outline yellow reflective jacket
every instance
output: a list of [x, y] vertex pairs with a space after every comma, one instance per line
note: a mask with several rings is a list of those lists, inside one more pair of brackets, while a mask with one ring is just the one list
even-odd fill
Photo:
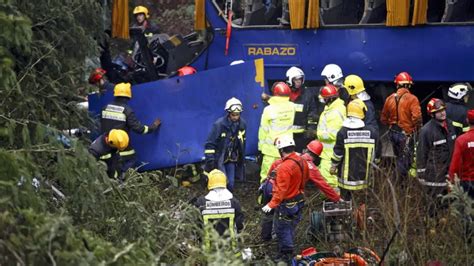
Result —
[[289, 97], [278, 97], [274, 96], [268, 101], [269, 105], [264, 108], [259, 129], [259, 139], [258, 148], [263, 154], [275, 157], [280, 157], [279, 153], [274, 144], [275, 139], [284, 135], [292, 135], [292, 129], [295, 113], [295, 104], [289, 101]]
[[320, 116], [320, 118], [317, 129], [317, 136], [319, 140], [323, 143], [324, 148], [321, 157], [322, 158], [330, 159], [332, 156], [332, 149], [336, 141], [337, 133], [341, 129], [343, 122], [346, 117], [346, 108], [344, 104], [344, 101], [339, 98], [333, 102], [329, 105], [325, 106], [324, 110]]

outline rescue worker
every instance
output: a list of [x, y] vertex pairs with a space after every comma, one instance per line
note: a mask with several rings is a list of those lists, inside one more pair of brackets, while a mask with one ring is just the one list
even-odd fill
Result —
[[[323, 149], [323, 144], [317, 140], [312, 140], [307, 146], [305, 152], [300, 156], [307, 161], [309, 172], [309, 178], [318, 189], [329, 199], [334, 202], [338, 202], [342, 199], [337, 192], [330, 186], [327, 183], [317, 167], [320, 161], [320, 156]], [[262, 200], [261, 204], [266, 204], [271, 201], [272, 195], [272, 189], [275, 182], [276, 174], [278, 167], [282, 162], [282, 159], [277, 159], [272, 165], [269, 171], [267, 179], [260, 185], [259, 191], [261, 194]], [[273, 218], [274, 210], [273, 210], [268, 213], [264, 213], [262, 220], [262, 227], [261, 236], [263, 241], [268, 241], [272, 239]]]
[[336, 137], [338, 132], [341, 128], [346, 117], [346, 108], [343, 101], [338, 96], [338, 91], [336, 87], [330, 84], [328, 84], [321, 89], [320, 95], [325, 103], [326, 105], [320, 117], [317, 130], [317, 137], [323, 144], [324, 148], [321, 155], [320, 171], [326, 182], [334, 188], [338, 188], [337, 180], [337, 176], [330, 173], [331, 163], [331, 159], [333, 155], [333, 148], [336, 142]]
[[467, 118], [470, 129], [465, 133], [460, 136], [455, 140], [454, 149], [450, 166], [449, 171], [449, 180], [452, 184], [456, 175], [460, 180], [460, 184], [463, 188], [465, 192], [467, 192], [471, 199], [474, 199], [474, 109], [470, 109], [467, 114]]
[[[304, 86], [305, 73], [300, 68], [292, 67], [286, 71], [286, 82], [291, 90], [290, 95], [290, 101], [295, 103], [295, 115], [293, 129], [293, 135], [296, 145], [296, 151], [301, 153], [309, 142], [315, 139], [318, 119], [318, 108], [316, 100], [315, 102], [316, 94], [315, 89]], [[264, 102], [268, 102], [270, 97], [267, 93], [262, 93], [261, 97]]]
[[370, 95], [366, 91], [363, 81], [359, 76], [355, 75], [350, 75], [345, 78], [344, 85], [350, 96], [351, 100], [358, 99], [362, 100], [367, 108], [365, 115], [364, 122], [365, 125], [373, 128], [378, 136], [379, 129], [378, 128], [378, 124], [375, 117], [375, 108], [373, 103], [372, 103]]
[[227, 186], [228, 190], [233, 191], [235, 178], [243, 181], [245, 176], [244, 166], [246, 131], [246, 121], [240, 116], [243, 109], [241, 101], [233, 97], [226, 102], [224, 110], [226, 111], [226, 115], [216, 120], [213, 125], [205, 144], [206, 172], [209, 172], [214, 169], [218, 169], [226, 174], [228, 183]]
[[143, 6], [136, 6], [133, 11], [133, 12], [135, 19], [134, 23], [132, 25], [133, 28], [141, 28], [143, 32], [145, 35], [152, 34], [156, 34], [160, 33], [160, 32], [156, 24], [152, 23], [149, 19], [150, 15], [148, 10], [149, 9]]
[[457, 137], [458, 136], [470, 129], [466, 119], [468, 108], [466, 104], [468, 100], [468, 93], [470, 89], [470, 84], [466, 83], [457, 83], [450, 86], [447, 93], [448, 99], [446, 105], [446, 110], [447, 118], [451, 120], [456, 130]]
[[112, 91], [116, 85], [108, 81], [105, 75], [107, 73], [105, 69], [100, 68], [96, 68], [91, 72], [88, 80], [90, 85], [94, 85], [98, 87], [100, 93], [104, 93], [108, 91]]
[[323, 69], [321, 73], [321, 75], [324, 79], [326, 85], [330, 84], [335, 86], [338, 90], [339, 96], [344, 102], [346, 104], [350, 101], [350, 97], [345, 87], [344, 89], [344, 78], [342, 70], [339, 65], [335, 64], [327, 64]]
[[[193, 203], [201, 211], [204, 226], [212, 222], [214, 228], [220, 236], [224, 236], [227, 230], [230, 237], [233, 249], [237, 249], [236, 233], [240, 233], [243, 228], [244, 216], [242, 212], [240, 203], [226, 187], [227, 182], [225, 174], [221, 170], [213, 169], [208, 175], [208, 194], [200, 197]], [[209, 237], [209, 233], [206, 229], [204, 239], [204, 247], [209, 250], [211, 246]]]
[[192, 75], [193, 74], [197, 73], [197, 71], [194, 67], [190, 66], [185, 66], [179, 69], [178, 70], [178, 76]]
[[97, 159], [99, 159], [105, 162], [107, 166], [107, 173], [110, 178], [118, 179], [119, 181], [123, 181], [123, 173], [121, 164], [121, 160], [119, 152], [127, 148], [129, 144], [129, 138], [128, 134], [124, 130], [118, 129], [113, 129], [109, 132], [101, 135], [95, 139], [89, 147], [89, 152]]
[[260, 174], [260, 183], [262, 183], [265, 179], [272, 163], [280, 157], [278, 150], [274, 145], [274, 141], [279, 137], [286, 135], [292, 137], [293, 133], [292, 130], [295, 114], [295, 105], [293, 102], [289, 101], [290, 89], [286, 83], [282, 82], [276, 82], [272, 87], [274, 96], [269, 99], [269, 105], [264, 108], [261, 119], [258, 135], [259, 138], [258, 147], [259, 152], [263, 155]]
[[[113, 129], [121, 129], [127, 132], [128, 135], [131, 129], [136, 133], [141, 134], [148, 134], [154, 132], [161, 124], [161, 120], [157, 118], [150, 126], [143, 125], [137, 118], [132, 108], [128, 106], [128, 101], [132, 98], [131, 85], [130, 83], [118, 83], [114, 89], [114, 100], [102, 109], [101, 118], [101, 128], [102, 132], [108, 132]], [[125, 150], [120, 152], [121, 157], [123, 162], [122, 167], [122, 171], [124, 172], [135, 164], [136, 156], [135, 151], [130, 144]]]
[[277, 170], [275, 184], [273, 187], [273, 195], [271, 201], [262, 208], [263, 212], [267, 213], [275, 209], [276, 221], [275, 223], [278, 242], [278, 252], [279, 254], [277, 259], [289, 262], [293, 256], [294, 248], [294, 242], [295, 228], [301, 219], [304, 205], [304, 188], [305, 184], [309, 178], [309, 168], [306, 160], [300, 157], [295, 151], [295, 143], [290, 135], [280, 136], [276, 141], [276, 147], [281, 155], [282, 161]]
[[440, 205], [440, 200], [436, 197], [440, 194], [446, 193], [447, 184], [446, 182], [453, 149], [456, 136], [455, 130], [450, 120], [446, 118], [446, 105], [441, 99], [433, 98], [427, 103], [427, 113], [433, 118], [428, 122], [421, 129], [416, 153], [417, 175], [419, 181], [424, 188], [427, 201], [428, 209], [430, 216], [435, 215]]
[[346, 201], [352, 200], [352, 192], [368, 188], [369, 183], [370, 165], [371, 162], [380, 162], [381, 150], [380, 145], [376, 145], [378, 139], [378, 135], [373, 127], [367, 125], [363, 122], [367, 108], [363, 101], [359, 99], [355, 99], [350, 102], [347, 107], [347, 117], [344, 121], [341, 129], [337, 134], [337, 138], [332, 158], [332, 166], [330, 172], [334, 174], [338, 173], [339, 178], [338, 183], [341, 193], [342, 198]]
[[422, 125], [422, 118], [420, 104], [418, 98], [409, 92], [413, 84], [413, 78], [406, 72], [402, 72], [397, 75], [394, 81], [398, 90], [386, 98], [380, 119], [381, 123], [389, 126], [389, 134], [395, 156], [397, 157], [397, 168], [399, 177], [406, 177], [410, 168], [411, 163], [413, 159], [414, 147], [415, 139], [416, 139], [415, 135]]

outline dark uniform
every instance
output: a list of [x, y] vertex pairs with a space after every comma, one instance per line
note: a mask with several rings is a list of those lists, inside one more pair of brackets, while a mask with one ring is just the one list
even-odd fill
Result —
[[[200, 209], [205, 226], [210, 222], [214, 223], [214, 228], [220, 236], [223, 236], [225, 231], [229, 228], [229, 233], [232, 240], [232, 245], [235, 250], [237, 242], [236, 241], [234, 228], [237, 228], [237, 234], [243, 229], [244, 217], [241, 208], [240, 202], [228, 191], [226, 192], [231, 196], [226, 199], [211, 199], [213, 198], [208, 196], [213, 192], [211, 191], [208, 195], [199, 197], [195, 202], [194, 205]], [[209, 238], [206, 238], [205, 248], [210, 248]]]
[[[137, 118], [134, 112], [128, 105], [128, 98], [122, 97], [115, 97], [114, 101], [103, 108], [101, 116], [101, 128], [102, 132], [108, 132], [113, 129], [121, 129], [125, 131], [129, 134], [131, 130], [139, 134], [144, 134], [151, 133], [159, 127], [153, 125], [149, 126], [143, 125]], [[135, 151], [130, 144], [125, 150], [120, 152], [120, 156], [123, 162], [122, 167], [123, 172], [134, 165], [136, 160]]]
[[367, 108], [367, 111], [366, 111], [364, 120], [363, 120], [366, 126], [372, 127], [377, 135], [378, 137], [379, 133], [379, 129], [377, 121], [375, 117], [375, 108], [373, 102], [369, 99], [370, 100], [365, 100], [363, 101]]
[[433, 118], [426, 124], [422, 127], [417, 148], [417, 155], [416, 159], [417, 167], [417, 174], [419, 181], [423, 186], [426, 192], [428, 203], [428, 207], [430, 215], [434, 214], [439, 205], [439, 201], [437, 199], [437, 195], [441, 193], [445, 193], [447, 185], [446, 180], [453, 150], [456, 136], [455, 130], [450, 119], [446, 119], [443, 126]]
[[446, 104], [446, 115], [448, 119], [452, 120], [452, 125], [454, 126], [455, 130], [457, 136], [459, 136], [470, 128], [467, 122], [467, 115], [468, 107], [465, 105], [463, 100], [457, 100], [451, 99], [449, 98]]
[[96, 159], [99, 159], [105, 162], [107, 166], [107, 173], [110, 178], [116, 178], [123, 181], [123, 173], [122, 169], [120, 156], [118, 150], [109, 146], [106, 142], [105, 139], [106, 134], [102, 134], [97, 138], [93, 141], [88, 150]]
[[232, 122], [227, 115], [220, 118], [214, 123], [205, 145], [206, 169], [208, 172], [213, 169], [218, 169], [226, 174], [228, 181], [227, 188], [231, 191], [233, 191], [234, 181], [235, 179], [244, 180], [245, 174], [244, 164], [246, 131], [246, 121], [242, 118], [236, 122]]
[[[318, 109], [316, 99], [316, 93], [314, 88], [303, 87], [301, 89], [301, 94], [295, 99], [293, 99], [290, 94], [290, 99], [295, 105], [295, 114], [293, 126], [293, 136], [295, 143], [296, 147], [296, 151], [301, 153], [308, 143], [316, 138], [317, 121], [319, 120]], [[308, 130], [313, 132], [315, 134], [313, 136], [309, 136], [305, 135], [305, 131], [309, 131]]]
[[350, 128], [343, 126], [337, 134], [336, 143], [334, 147], [334, 153], [332, 159], [332, 163], [338, 165], [338, 185], [341, 189], [341, 195], [346, 201], [351, 199], [350, 191], [364, 189], [368, 187], [368, 178], [370, 171], [370, 162], [380, 159], [381, 153], [381, 146], [376, 144], [378, 141], [378, 135], [372, 127], [366, 125], [359, 128]]

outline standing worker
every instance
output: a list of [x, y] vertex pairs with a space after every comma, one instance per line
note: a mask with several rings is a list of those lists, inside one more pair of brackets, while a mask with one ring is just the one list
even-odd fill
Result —
[[350, 96], [351, 100], [358, 99], [362, 100], [367, 108], [365, 114], [365, 118], [363, 119], [365, 126], [372, 127], [377, 135], [378, 135], [379, 130], [377, 121], [375, 117], [375, 108], [373, 103], [372, 103], [370, 95], [366, 91], [363, 81], [359, 76], [355, 75], [350, 75], [346, 77], [344, 82], [344, 86], [347, 90]]
[[262, 154], [263, 156], [260, 175], [260, 184], [266, 179], [271, 164], [280, 157], [278, 150], [274, 145], [275, 140], [279, 137], [284, 136], [293, 136], [292, 129], [295, 113], [295, 104], [289, 101], [290, 89], [286, 83], [282, 82], [277, 82], [273, 85], [272, 89], [274, 96], [268, 100], [269, 105], [264, 108], [262, 115], [258, 134], [259, 140], [258, 145], [258, 149]]
[[338, 188], [337, 180], [337, 176], [330, 173], [331, 163], [331, 159], [333, 155], [333, 149], [336, 142], [337, 133], [341, 128], [346, 117], [346, 108], [343, 101], [338, 96], [338, 92], [336, 87], [330, 84], [323, 87], [320, 94], [326, 105], [318, 123], [317, 134], [318, 138], [323, 144], [324, 148], [321, 155], [320, 171], [327, 183], [334, 188]]
[[402, 72], [397, 75], [394, 81], [398, 90], [389, 96], [385, 101], [380, 120], [382, 124], [389, 126], [389, 130], [390, 138], [395, 156], [397, 157], [397, 168], [399, 177], [406, 177], [413, 159], [415, 136], [416, 132], [421, 128], [422, 122], [422, 118], [420, 104], [418, 98], [409, 91], [413, 84], [413, 78], [406, 72]]
[[427, 201], [428, 209], [430, 216], [434, 216], [441, 205], [441, 200], [437, 199], [438, 194], [445, 194], [447, 186], [446, 179], [454, 145], [454, 141], [456, 137], [455, 131], [450, 120], [446, 119], [446, 106], [442, 100], [433, 97], [427, 104], [427, 113], [431, 116], [431, 120], [422, 127], [417, 148], [417, 154], [416, 158], [418, 179], [425, 191]]
[[460, 184], [463, 188], [465, 192], [467, 192], [471, 199], [474, 199], [474, 109], [470, 109], [467, 114], [467, 117], [470, 128], [467, 132], [457, 138], [454, 145], [454, 149], [452, 158], [449, 170], [449, 179], [451, 183], [454, 183], [454, 177], [457, 176], [460, 180]]
[[123, 130], [117, 129], [113, 129], [109, 132], [101, 135], [93, 141], [89, 148], [89, 152], [97, 159], [99, 159], [105, 162], [107, 166], [107, 173], [110, 178], [116, 179], [123, 182], [123, 173], [121, 163], [120, 152], [127, 148], [129, 144], [129, 137], [127, 133]]
[[206, 167], [206, 172], [209, 172], [214, 169], [220, 169], [227, 177], [228, 184], [227, 185], [228, 190], [233, 191], [235, 178], [240, 180], [244, 180], [245, 174], [244, 169], [246, 122], [241, 116], [243, 109], [241, 101], [233, 97], [226, 102], [224, 110], [226, 111], [226, 115], [215, 121], [209, 134], [205, 146]]
[[271, 201], [262, 208], [263, 212], [267, 213], [275, 209], [276, 213], [276, 231], [278, 242], [278, 259], [287, 262], [291, 260], [294, 250], [294, 243], [295, 229], [301, 218], [304, 205], [304, 188], [305, 184], [309, 178], [309, 170], [307, 162], [295, 152], [295, 143], [291, 136], [286, 135], [278, 138], [276, 141], [276, 147], [281, 155], [282, 161], [277, 170], [275, 184], [273, 188], [273, 195]]
[[[150, 126], [143, 125], [137, 118], [132, 108], [128, 106], [128, 101], [132, 98], [131, 85], [130, 83], [118, 83], [114, 89], [114, 100], [103, 108], [101, 115], [101, 128], [102, 132], [108, 132], [113, 129], [122, 129], [129, 134], [131, 130], [139, 134], [148, 134], [154, 132], [161, 124], [161, 120], [156, 118]], [[135, 151], [131, 145], [129, 145], [125, 150], [120, 152], [120, 155], [123, 161], [122, 170], [124, 172], [135, 164], [136, 158]]]
[[316, 94], [311, 88], [304, 87], [305, 76], [304, 72], [299, 68], [293, 66], [287, 70], [286, 75], [287, 80], [286, 81], [291, 90], [290, 95], [290, 101], [295, 103], [295, 115], [293, 127], [293, 137], [295, 141], [297, 152], [301, 153], [309, 142], [315, 139], [318, 119], [317, 115]]
[[[225, 174], [222, 171], [215, 169], [208, 174], [208, 194], [200, 197], [193, 203], [201, 212], [203, 220], [205, 226], [210, 223], [214, 223], [214, 228], [220, 236], [223, 236], [226, 230], [228, 230], [230, 237], [233, 250], [237, 248], [237, 244], [236, 233], [239, 233], [243, 229], [244, 217], [242, 212], [240, 203], [226, 187], [227, 182]], [[204, 241], [204, 247], [209, 250], [211, 246], [209, 234], [206, 230], [205, 232]]]
[[347, 118], [343, 121], [343, 126], [337, 134], [337, 138], [332, 159], [331, 175], [338, 173], [339, 178], [338, 183], [341, 193], [342, 198], [347, 201], [352, 200], [352, 192], [365, 189], [369, 186], [370, 162], [379, 162], [381, 154], [381, 150], [380, 146], [376, 144], [378, 140], [378, 135], [373, 127], [366, 125], [363, 120], [366, 112], [366, 107], [363, 101], [359, 99], [355, 99], [350, 102], [347, 107]]
[[464, 132], [469, 131], [469, 126], [467, 122], [467, 114], [468, 108], [466, 104], [468, 100], [468, 93], [471, 88], [470, 84], [466, 83], [457, 83], [450, 86], [447, 93], [448, 99], [446, 105], [446, 110], [447, 118], [451, 120], [454, 127], [455, 127], [457, 136], [459, 136]]

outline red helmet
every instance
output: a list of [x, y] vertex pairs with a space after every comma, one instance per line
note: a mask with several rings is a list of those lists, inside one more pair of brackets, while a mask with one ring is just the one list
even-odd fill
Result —
[[188, 75], [195, 74], [197, 71], [194, 67], [190, 66], [185, 66], [183, 67], [178, 70], [178, 74], [179, 76], [183, 76]]
[[104, 69], [100, 68], [96, 68], [96, 69], [92, 71], [89, 77], [89, 80], [88, 80], [90, 84], [95, 84], [101, 80], [106, 73], [106, 71]]
[[323, 149], [323, 145], [320, 141], [316, 140], [313, 140], [307, 145], [307, 149], [311, 152], [319, 156], [321, 155]]
[[321, 89], [320, 95], [325, 99], [332, 98], [339, 96], [338, 95], [338, 89], [333, 85], [329, 84], [325, 86]]
[[395, 78], [394, 83], [398, 85], [411, 84], [413, 84], [413, 80], [411, 76], [406, 72], [400, 72]]
[[289, 96], [291, 92], [291, 90], [288, 85], [284, 82], [275, 82], [272, 88], [273, 94], [275, 96]]
[[433, 98], [428, 102], [427, 107], [427, 111], [429, 115], [431, 115], [439, 111], [446, 109], [446, 107], [445, 103], [441, 100], [437, 98]]

